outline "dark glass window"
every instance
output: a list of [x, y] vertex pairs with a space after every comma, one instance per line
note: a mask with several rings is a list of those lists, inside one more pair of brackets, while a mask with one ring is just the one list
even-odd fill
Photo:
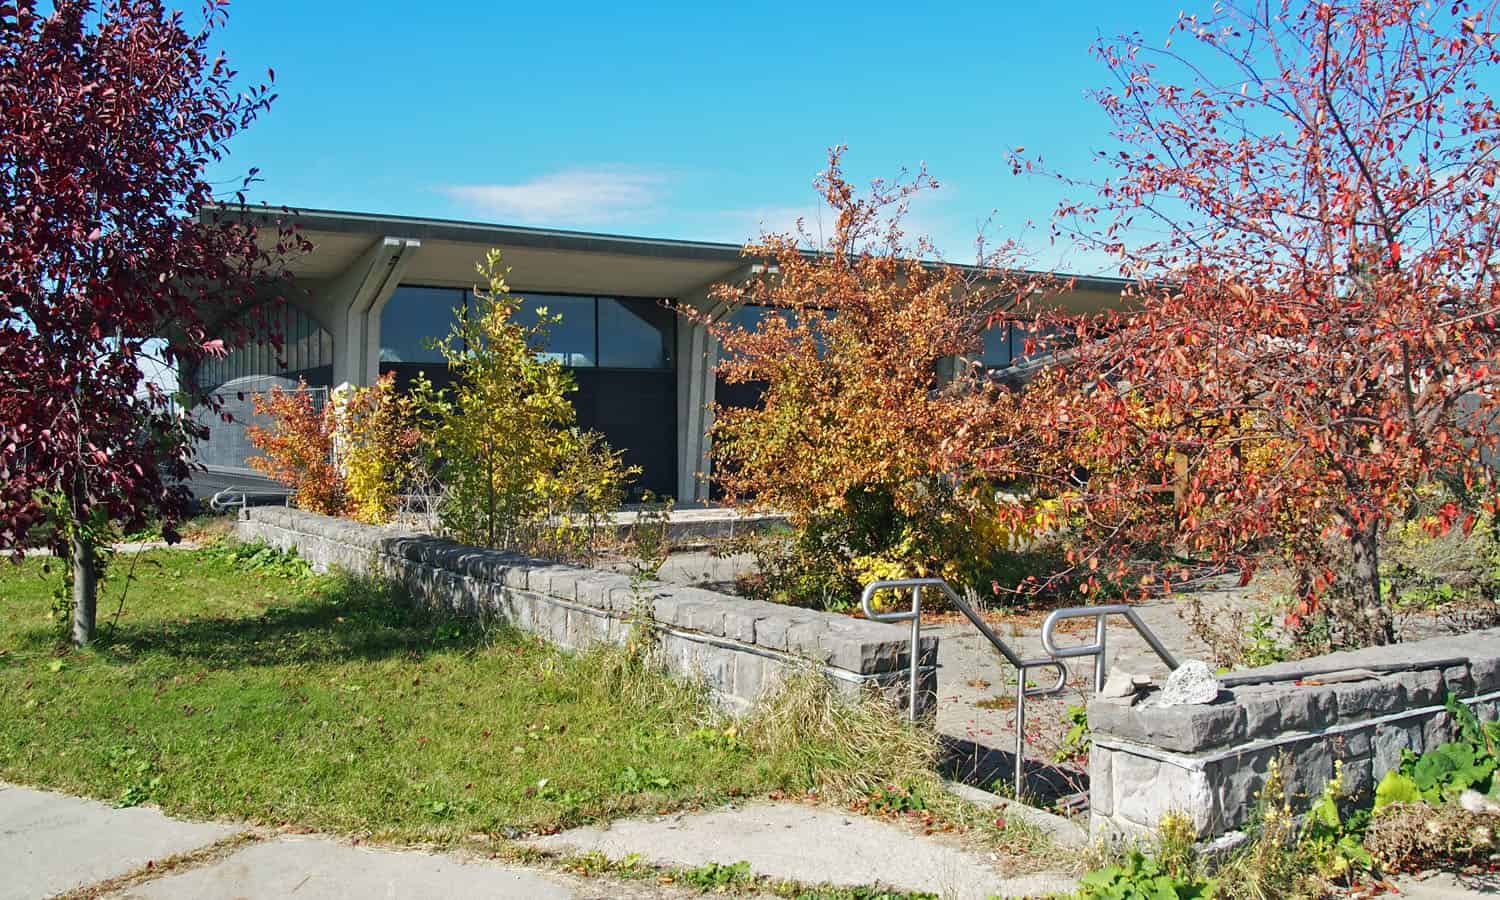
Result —
[[756, 305], [746, 305], [735, 308], [726, 315], [725, 320], [735, 326], [750, 331], [758, 330], [762, 321], [769, 315], [773, 314], [778, 315], [790, 325], [794, 322], [794, 315], [788, 310]]
[[438, 351], [428, 346], [429, 342], [447, 337], [458, 316], [465, 310], [467, 291], [459, 289], [423, 287], [400, 285], [381, 311], [380, 361], [392, 363], [442, 363], [444, 358]]
[[596, 299], [592, 297], [554, 294], [527, 294], [522, 296], [522, 303], [517, 314], [519, 323], [528, 327], [538, 322], [538, 310], [545, 309], [548, 317], [562, 317], [548, 326], [545, 346], [540, 349], [545, 357], [559, 359], [567, 367], [592, 367], [597, 365]]
[[[790, 327], [795, 327], [797, 320], [797, 314], [788, 309], [754, 305], [746, 305], [735, 308], [725, 316], [725, 321], [735, 326], [751, 332], [758, 330], [763, 320], [772, 315], [779, 316]], [[819, 327], [814, 334], [815, 349], [821, 358], [826, 352], [826, 338]], [[836, 318], [837, 310], [826, 309], [821, 311], [821, 318], [827, 320]]]
[[1012, 334], [1012, 326], [1008, 323], [1001, 323], [988, 327], [983, 333], [983, 346], [978, 360], [987, 367], [1001, 368], [1010, 366], [1014, 360]]
[[[986, 330], [983, 335], [984, 345], [978, 361], [989, 368], [1004, 368], [1056, 353], [1070, 345], [1071, 341], [1067, 333], [1051, 326], [1040, 328], [1029, 327], [1021, 323], [1006, 323], [993, 326]], [[1027, 339], [1034, 339], [1035, 344], [1030, 355], [1026, 350]]]
[[675, 313], [661, 306], [647, 301], [598, 298], [599, 366], [605, 367], [648, 369], [672, 369], [673, 343], [675, 336]]

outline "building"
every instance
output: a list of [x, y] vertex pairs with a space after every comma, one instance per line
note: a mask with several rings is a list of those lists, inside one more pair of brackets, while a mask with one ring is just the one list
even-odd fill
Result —
[[[707, 431], [713, 402], [751, 402], [743, 391], [723, 391], [714, 376], [717, 348], [704, 327], [672, 311], [666, 301], [752, 324], [762, 310], [716, 308], [709, 294], [715, 283], [747, 277], [750, 268], [739, 245], [634, 237], [344, 212], [305, 210], [292, 213], [249, 211], [266, 226], [290, 219], [313, 244], [314, 251], [292, 262], [297, 288], [285, 313], [283, 354], [265, 345], [250, 345], [203, 366], [195, 377], [205, 387], [238, 388], [221, 392], [233, 404], [240, 391], [303, 378], [310, 386], [367, 385], [388, 371], [404, 382], [420, 372], [443, 384], [446, 368], [426, 341], [447, 334], [456, 311], [464, 308], [476, 279], [476, 265], [492, 247], [502, 250], [513, 293], [562, 317], [545, 348], [571, 368], [579, 387], [573, 399], [581, 426], [595, 430], [643, 472], [637, 486], [688, 504], [709, 499]], [[1081, 311], [1118, 304], [1123, 281], [1080, 277], [1056, 302]], [[202, 456], [213, 469], [234, 472], [251, 451], [232, 429], [216, 428]], [[1004, 328], [987, 336], [983, 362], [994, 367], [1010, 366], [1019, 357], [1022, 336]]]

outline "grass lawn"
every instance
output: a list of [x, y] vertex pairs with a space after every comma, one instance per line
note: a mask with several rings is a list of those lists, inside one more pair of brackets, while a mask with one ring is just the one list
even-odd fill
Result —
[[[110, 626], [124, 578], [111, 578], [100, 595], [101, 638], [86, 652], [64, 646], [58, 621], [47, 618], [58, 573], [43, 578], [43, 559], [0, 568], [0, 779], [51, 787], [125, 804], [154, 803], [170, 813], [296, 825], [399, 841], [453, 841], [475, 833], [498, 835], [549, 829], [634, 811], [663, 809], [776, 790], [808, 790], [842, 768], [881, 777], [881, 768], [835, 740], [788, 739], [779, 749], [756, 746], [715, 716], [697, 687], [646, 670], [620, 650], [569, 656], [516, 633], [409, 610], [392, 589], [344, 577], [311, 575], [301, 561], [264, 549], [223, 544], [200, 550], [149, 551], [139, 556], [117, 629]], [[117, 577], [133, 564], [128, 554], [113, 562]]]

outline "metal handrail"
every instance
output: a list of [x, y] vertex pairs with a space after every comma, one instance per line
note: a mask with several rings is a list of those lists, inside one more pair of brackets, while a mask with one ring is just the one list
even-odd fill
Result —
[[266, 497], [278, 496], [282, 498], [285, 505], [290, 507], [295, 491], [252, 491], [233, 486], [218, 490], [208, 501], [210, 509], [215, 512], [223, 512], [231, 509], [238, 508], [242, 517], [248, 508], [251, 495]]
[[237, 488], [229, 487], [217, 491], [209, 500], [209, 508], [215, 512], [223, 512], [237, 505], [242, 511], [248, 506], [248, 496], [246, 492]]
[[[1070, 607], [1052, 611], [1044, 621], [1041, 633], [1042, 644], [1047, 653], [1054, 658], [1094, 657], [1094, 689], [1096, 694], [1102, 690], [1105, 678], [1107, 645], [1106, 620], [1111, 615], [1122, 615], [1135, 629], [1170, 670], [1176, 670], [1180, 664], [1129, 604], [1112, 604], [1100, 606]], [[1053, 641], [1053, 633], [1057, 623], [1068, 619], [1095, 617], [1095, 643], [1059, 648]]]
[[[909, 716], [914, 722], [918, 717], [918, 689], [920, 654], [921, 594], [925, 587], [938, 588], [955, 607], [959, 609], [990, 643], [1017, 671], [1016, 716], [1016, 745], [1014, 761], [1014, 785], [1016, 798], [1021, 799], [1024, 789], [1025, 703], [1027, 696], [1047, 696], [1065, 691], [1068, 674], [1067, 666], [1057, 658], [1024, 659], [1016, 653], [989, 627], [972, 607], [942, 578], [916, 578], [875, 581], [865, 586], [861, 598], [861, 605], [866, 616], [873, 621], [892, 623], [911, 621], [911, 647], [909, 655]], [[911, 609], [891, 612], [877, 611], [873, 605], [874, 596], [881, 590], [900, 590], [911, 588]], [[1059, 676], [1051, 688], [1027, 688], [1027, 671], [1040, 668], [1055, 668]]]

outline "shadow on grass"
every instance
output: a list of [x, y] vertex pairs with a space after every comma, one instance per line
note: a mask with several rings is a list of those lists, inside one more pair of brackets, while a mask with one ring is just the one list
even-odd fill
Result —
[[344, 576], [316, 596], [271, 607], [260, 613], [237, 616], [205, 616], [122, 624], [114, 634], [105, 632], [97, 650], [102, 658], [125, 663], [146, 655], [160, 655], [227, 668], [251, 667], [407, 657], [418, 660], [431, 654], [473, 650], [509, 633], [490, 629], [475, 621], [418, 608], [398, 585]]

